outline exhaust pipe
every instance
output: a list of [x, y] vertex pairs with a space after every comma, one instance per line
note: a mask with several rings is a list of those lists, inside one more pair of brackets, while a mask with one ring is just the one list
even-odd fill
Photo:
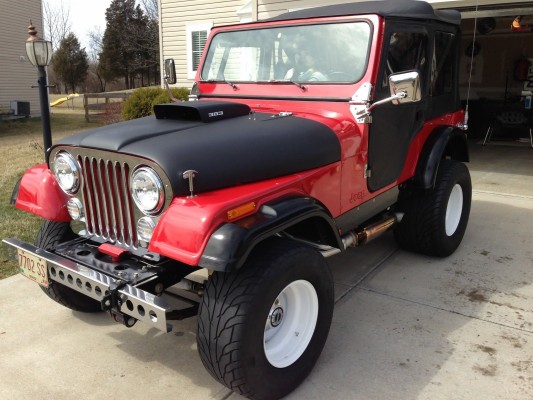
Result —
[[320, 244], [287, 235], [293, 239], [306, 244], [318, 250], [325, 259], [340, 253], [344, 250], [346, 250], [351, 247], [358, 247], [364, 245], [391, 229], [396, 223], [401, 222], [404, 215], [403, 213], [394, 213], [377, 222], [370, 225], [358, 231], [354, 230], [347, 233], [341, 237], [344, 248], [342, 249], [323, 244]]
[[358, 247], [366, 244], [389, 230], [397, 223], [401, 221], [403, 214], [397, 213], [364, 228], [360, 231], [352, 231], [342, 236], [342, 239], [345, 249], [352, 247]]

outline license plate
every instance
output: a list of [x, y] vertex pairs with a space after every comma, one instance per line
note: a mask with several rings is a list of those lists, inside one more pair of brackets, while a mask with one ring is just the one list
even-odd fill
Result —
[[17, 248], [18, 252], [18, 258], [20, 270], [20, 273], [35, 282], [45, 287], [49, 287], [48, 278], [47, 264], [45, 260], [33, 254]]

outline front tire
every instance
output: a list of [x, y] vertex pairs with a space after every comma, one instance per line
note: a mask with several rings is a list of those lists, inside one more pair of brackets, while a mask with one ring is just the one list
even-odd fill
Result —
[[[43, 291], [50, 298], [60, 304], [75, 311], [88, 312], [98, 312], [102, 311], [100, 303], [90, 298], [79, 293], [72, 289], [49, 279], [49, 287], [40, 286]], [[58, 244], [72, 239], [76, 236], [72, 231], [69, 223], [64, 222], [44, 221], [35, 240], [35, 245], [40, 248], [47, 250], [53, 248]]]
[[199, 309], [197, 342], [201, 360], [213, 377], [237, 393], [255, 399], [277, 399], [284, 396], [296, 388], [310, 372], [317, 360], [325, 343], [331, 323], [334, 302], [332, 274], [327, 264], [317, 250], [289, 241], [273, 240], [258, 246], [241, 270], [229, 273], [216, 272], [211, 275]]
[[397, 242], [404, 249], [433, 256], [444, 257], [451, 255], [457, 248], [461, 242], [467, 226], [470, 212], [472, 192], [471, 178], [468, 169], [463, 163], [453, 160], [441, 160], [434, 189], [428, 192], [416, 192], [403, 198], [399, 204], [399, 211], [405, 213], [400, 223], [395, 226], [394, 235]]

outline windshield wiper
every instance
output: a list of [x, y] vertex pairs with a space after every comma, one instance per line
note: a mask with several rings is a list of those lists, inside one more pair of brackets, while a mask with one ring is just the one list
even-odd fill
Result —
[[299, 82], [295, 81], [291, 79], [284, 79], [282, 80], [269, 80], [265, 82], [270, 83], [290, 83], [298, 87], [304, 91], [306, 91], [308, 87]]
[[238, 89], [238, 85], [229, 81], [221, 79], [222, 80], [214, 79], [208, 79], [201, 82], [213, 83], [222, 82], [227, 84], [231, 86], [234, 90]]
[[303, 91], [306, 91], [307, 90], [307, 86], [306, 86], [299, 82], [295, 81], [291, 79], [291, 80], [288, 81], [290, 82], [298, 87]]

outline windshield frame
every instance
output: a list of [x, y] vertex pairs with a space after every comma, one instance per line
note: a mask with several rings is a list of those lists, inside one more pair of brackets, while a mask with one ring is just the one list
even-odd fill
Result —
[[[362, 80], [368, 69], [374, 36], [374, 23], [366, 16], [359, 17], [324, 19], [294, 23], [279, 23], [266, 25], [262, 23], [251, 25], [224, 28], [215, 33], [209, 40], [205, 50], [201, 65], [197, 73], [197, 79], [202, 83], [214, 83], [241, 84], [263, 85], [268, 84], [301, 86], [306, 85], [352, 85]], [[283, 31], [297, 30], [302, 27], [307, 30], [320, 26], [352, 25], [355, 29], [360, 24], [366, 24], [363, 39], [366, 43], [357, 54], [351, 55], [360, 63], [352, 64], [346, 63], [350, 68], [358, 66], [361, 68], [350, 79], [340, 80], [331, 79], [323, 80], [301, 80], [290, 77], [262, 79], [230, 79], [221, 75], [214, 77], [209, 75], [215, 54], [214, 48], [219, 42], [220, 36], [238, 34], [255, 31], [272, 32], [278, 31], [278, 35], [272, 34], [271, 36], [276, 37], [277, 45], [281, 47], [279, 34]], [[342, 40], [337, 45], [338, 49], [346, 50], [347, 46]], [[280, 50], [272, 48], [270, 56]], [[350, 42], [355, 49], [356, 44]], [[269, 68], [273, 68], [275, 64], [271, 64]], [[227, 63], [227, 53], [224, 59]], [[342, 55], [338, 52], [337, 58]], [[290, 41], [288, 45], [294, 45]], [[247, 46], [234, 47], [243, 48]]]

